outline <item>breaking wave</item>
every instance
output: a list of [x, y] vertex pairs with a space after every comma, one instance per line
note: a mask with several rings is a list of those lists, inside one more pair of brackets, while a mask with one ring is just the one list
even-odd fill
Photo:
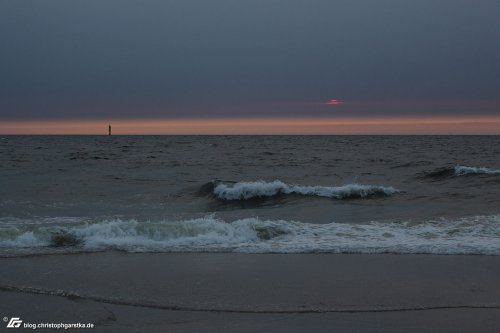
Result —
[[318, 186], [290, 185], [278, 180], [267, 182], [260, 180], [252, 182], [240, 182], [230, 185], [221, 183], [214, 186], [213, 193], [217, 198], [224, 200], [246, 200], [254, 198], [271, 197], [283, 194], [295, 194], [307, 196], [315, 196], [332, 198], [336, 199], [361, 198], [376, 196], [388, 196], [400, 191], [392, 187], [377, 186], [373, 185], [350, 184], [336, 187]]
[[213, 217], [195, 219], [172, 222], [167, 221], [153, 222], [141, 222], [134, 220], [114, 220], [95, 223], [82, 223], [70, 226], [13, 226], [0, 228], [0, 248], [12, 247], [16, 248], [45, 247], [80, 247], [85, 250], [98, 250], [110, 248], [134, 251], [195, 251], [224, 250], [246, 243], [270, 239], [287, 231], [279, 226], [279, 222], [263, 221], [254, 218], [238, 220], [231, 223], [227, 223]]
[[489, 175], [496, 174], [500, 174], [500, 170], [492, 169], [484, 167], [474, 167], [460, 166], [456, 166], [454, 170], [454, 176], [459, 176], [477, 174], [485, 174]]
[[449, 167], [437, 169], [433, 171], [426, 174], [425, 176], [429, 178], [439, 179], [443, 179], [455, 177], [474, 175], [500, 175], [500, 170], [483, 167], [474, 167], [462, 166], [458, 165], [453, 168]]
[[352, 224], [337, 223], [315, 224], [281, 220], [262, 220], [258, 218], [239, 219], [229, 223], [211, 216], [183, 221], [140, 222], [133, 220], [115, 220], [96, 223], [81, 223], [69, 226], [37, 226], [33, 225], [0, 227], [0, 250], [27, 250], [33, 253], [45, 253], [41, 250], [64, 252], [75, 251], [98, 251], [114, 249], [132, 252], [234, 252], [257, 253], [371, 253], [424, 254], [467, 254], [500, 255], [500, 215], [493, 216], [478, 216], [453, 220], [433, 220], [420, 223], [404, 222]]

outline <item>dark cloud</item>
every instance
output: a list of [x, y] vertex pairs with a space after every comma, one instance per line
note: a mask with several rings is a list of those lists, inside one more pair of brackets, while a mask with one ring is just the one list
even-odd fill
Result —
[[[336, 1], [268, 0], [236, 1], [225, 0], [171, 1], [86, 0], [26, 1], [7, 0], [0, 3], [0, 118], [8, 119], [179, 117], [321, 115], [348, 112], [352, 115], [402, 114], [500, 114], [500, 62], [499, 24], [500, 1], [426, 0]], [[340, 108], [320, 104], [334, 98], [346, 101]]]

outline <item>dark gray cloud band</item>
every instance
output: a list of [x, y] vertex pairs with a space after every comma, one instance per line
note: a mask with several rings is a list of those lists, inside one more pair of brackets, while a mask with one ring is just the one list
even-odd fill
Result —
[[[500, 31], [500, 1], [433, 0], [413, 1], [408, 0], [352, 1], [255, 0], [251, 1], [198, 0], [168, 1], [89, 0], [69, 1], [64, 0], [30, 1], [6, 0], [0, 3], [0, 119], [29, 119], [199, 117], [298, 116], [338, 115], [346, 112], [351, 116], [407, 114], [500, 114], [500, 45], [497, 41]], [[346, 100], [340, 108], [334, 108], [320, 103], [333, 98]]]

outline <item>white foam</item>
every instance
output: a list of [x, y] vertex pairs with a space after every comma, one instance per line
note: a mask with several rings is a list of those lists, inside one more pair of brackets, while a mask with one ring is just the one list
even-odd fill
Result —
[[225, 200], [245, 200], [260, 197], [271, 197], [280, 194], [297, 194], [309, 196], [316, 196], [340, 199], [354, 197], [366, 197], [376, 195], [391, 195], [400, 191], [392, 187], [377, 186], [373, 185], [349, 184], [335, 187], [317, 186], [289, 185], [279, 180], [268, 182], [260, 180], [252, 182], [239, 182], [232, 185], [222, 184], [218, 184], [214, 189], [214, 194], [219, 198]]
[[[28, 248], [48, 246], [49, 242], [41, 240], [33, 231], [28, 231], [22, 232], [10, 238], [5, 236], [5, 228], [2, 233], [4, 237], [8, 239], [0, 239], [0, 247], [7, 248]], [[10, 233], [15, 233], [15, 228], [14, 230], [10, 229]]]
[[139, 222], [134, 220], [115, 220], [61, 227], [49, 226], [41, 226], [28, 230], [24, 228], [0, 228], [0, 248], [7, 249], [33, 248], [36, 253], [41, 248], [48, 248], [53, 233], [73, 235], [81, 240], [81, 245], [71, 247], [72, 252], [77, 248], [88, 251], [108, 249], [117, 249], [133, 252], [218, 252], [277, 253], [308, 253], [312, 252], [341, 253], [387, 253], [410, 254], [416, 253], [431, 254], [469, 254], [500, 255], [500, 215], [478, 216], [453, 220], [440, 219], [418, 223], [405, 222], [350, 224], [339, 223], [313, 224], [281, 220], [263, 220], [256, 218], [241, 219], [228, 223], [212, 216], [184, 221]]
[[485, 167], [477, 167], [459, 166], [460, 165], [456, 166], [454, 172], [454, 176], [460, 176], [472, 174], [500, 174], [500, 170], [487, 168]]

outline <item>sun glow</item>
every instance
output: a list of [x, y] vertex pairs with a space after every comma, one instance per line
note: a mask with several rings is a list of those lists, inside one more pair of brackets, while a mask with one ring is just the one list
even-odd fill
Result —
[[326, 102], [322, 104], [331, 105], [339, 105], [344, 103], [343, 101], [336, 99], [331, 99]]

